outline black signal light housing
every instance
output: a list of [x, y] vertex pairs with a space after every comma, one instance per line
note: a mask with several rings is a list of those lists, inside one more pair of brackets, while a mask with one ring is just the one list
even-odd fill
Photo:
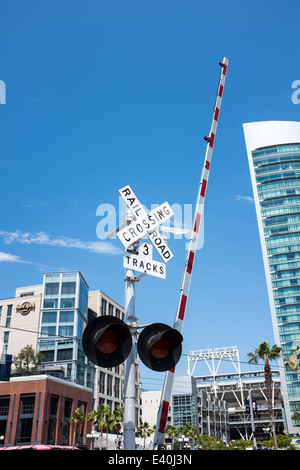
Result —
[[154, 323], [144, 328], [140, 334], [137, 345], [138, 354], [142, 362], [149, 368], [156, 371], [166, 371], [172, 369], [180, 359], [182, 351], [182, 344], [183, 338], [180, 332], [163, 323]]
[[86, 327], [83, 333], [82, 342], [84, 352], [88, 359], [96, 365], [104, 367], [113, 367], [124, 362], [130, 353], [132, 346], [132, 337], [130, 329], [123, 321], [116, 317], [108, 315], [100, 316], [91, 321]]

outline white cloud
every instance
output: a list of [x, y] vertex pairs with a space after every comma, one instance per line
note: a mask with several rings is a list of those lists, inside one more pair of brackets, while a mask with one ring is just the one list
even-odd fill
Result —
[[246, 196], [238, 195], [234, 197], [237, 201], [241, 201], [254, 202], [254, 198], [250, 196]]
[[10, 253], [7, 253], [0, 251], [0, 262], [23, 262], [19, 257]]
[[53, 237], [45, 232], [40, 232], [32, 233], [16, 231], [12, 232], [0, 231], [0, 235], [6, 244], [18, 243], [23, 244], [33, 244], [53, 246], [68, 248], [82, 249], [97, 253], [114, 255], [115, 254], [121, 254], [123, 251], [110, 242], [88, 242], [66, 237]]

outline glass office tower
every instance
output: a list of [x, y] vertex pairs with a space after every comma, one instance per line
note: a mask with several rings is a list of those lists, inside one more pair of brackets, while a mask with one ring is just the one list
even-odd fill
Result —
[[[282, 357], [289, 356], [300, 342], [300, 122], [269, 121], [243, 124], [258, 224], [268, 290], [275, 341], [282, 348]], [[300, 371], [285, 370], [284, 361], [281, 357], [279, 364], [287, 430], [291, 434], [300, 431], [300, 421], [291, 420], [293, 413], [300, 402]]]
[[38, 350], [43, 354], [44, 359], [43, 363], [46, 369], [48, 368], [52, 375], [56, 374], [61, 377], [61, 372], [64, 379], [85, 386], [92, 388], [93, 384], [94, 367], [90, 366], [83, 351], [81, 339], [83, 331], [87, 321], [88, 315], [88, 285], [79, 271], [46, 273], [44, 275], [40, 327], [40, 336], [38, 340]]

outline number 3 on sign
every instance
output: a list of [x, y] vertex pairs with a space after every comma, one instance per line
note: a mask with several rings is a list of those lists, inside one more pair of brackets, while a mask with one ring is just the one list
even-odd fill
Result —
[[142, 254], [145, 256], [149, 256], [150, 253], [148, 252], [150, 252], [149, 247], [152, 248], [151, 246], [146, 243], [144, 243], [142, 248], [143, 248]]

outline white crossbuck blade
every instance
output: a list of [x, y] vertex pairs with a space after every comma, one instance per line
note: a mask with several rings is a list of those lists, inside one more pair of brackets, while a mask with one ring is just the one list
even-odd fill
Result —
[[173, 258], [173, 254], [167, 245], [167, 243], [157, 228], [164, 222], [174, 215], [174, 213], [168, 202], [164, 203], [147, 213], [132, 190], [129, 185], [127, 185], [118, 191], [134, 218], [134, 220], [123, 228], [117, 231], [117, 235], [123, 245], [127, 248], [147, 236], [165, 263], [166, 262]]

